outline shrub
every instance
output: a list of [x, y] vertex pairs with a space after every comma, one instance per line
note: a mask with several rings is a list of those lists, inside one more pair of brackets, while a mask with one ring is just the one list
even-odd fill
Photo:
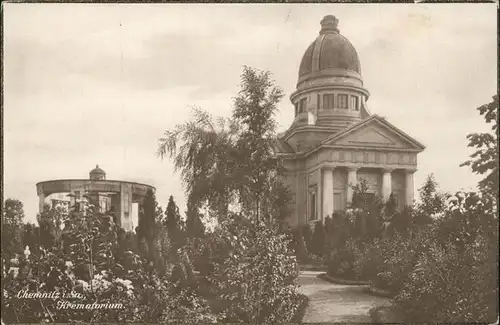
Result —
[[307, 263], [309, 259], [308, 254], [309, 256], [308, 251], [305, 243], [301, 228], [296, 228], [298, 229], [294, 230], [293, 235], [295, 245], [294, 250], [295, 248], [295, 254], [297, 258], [300, 263]]
[[434, 321], [439, 322], [491, 322], [495, 320], [497, 315], [497, 255], [498, 245], [496, 232], [497, 226], [497, 219], [489, 213], [485, 205], [473, 193], [459, 193], [451, 198], [443, 219], [437, 222], [433, 235], [427, 241], [418, 258], [418, 262], [409, 275], [406, 282], [395, 300], [400, 309], [405, 312], [406, 319], [416, 322]]
[[314, 230], [311, 241], [311, 247], [312, 245], [310, 252], [315, 255], [318, 256], [322, 256], [323, 254], [325, 242], [325, 229], [323, 223], [319, 221], [315, 223], [315, 225]]
[[323, 258], [320, 256], [312, 254], [310, 254], [308, 260], [308, 264], [310, 264], [317, 267], [323, 265]]
[[313, 233], [311, 229], [310, 225], [306, 224], [306, 225], [301, 226], [301, 233], [308, 253], [314, 251], [313, 243], [312, 239], [313, 237]]
[[412, 235], [406, 234], [396, 233], [392, 236], [383, 239], [376, 242], [378, 253], [381, 258], [377, 260], [378, 264], [376, 268], [377, 272], [375, 277], [371, 278], [375, 286], [388, 291], [394, 294], [398, 293], [406, 281], [409, 273], [413, 268], [416, 263], [420, 249], [420, 245], [425, 245], [426, 237], [423, 230], [422, 233], [416, 233]]
[[230, 322], [266, 323], [273, 322], [289, 322], [297, 310], [300, 304], [296, 281], [298, 274], [296, 259], [288, 248], [288, 239], [286, 234], [279, 231], [277, 226], [260, 224], [238, 216], [233, 216], [223, 220], [211, 236], [214, 257], [212, 261], [214, 271], [209, 278], [214, 287], [214, 299], [220, 301], [217, 311], [221, 321]]
[[375, 279], [377, 275], [381, 270], [384, 260], [380, 250], [380, 240], [375, 240], [372, 244], [368, 244], [363, 246], [360, 251], [358, 258], [354, 261], [353, 266], [353, 271], [357, 278], [363, 280], [371, 280]]
[[343, 277], [347, 279], [357, 279], [357, 275], [354, 268], [355, 266], [355, 262], [361, 254], [359, 244], [353, 239], [349, 239], [343, 246], [330, 252], [328, 268], [328, 274], [334, 276], [339, 276]]
[[[158, 275], [153, 264], [130, 250], [124, 250], [135, 241], [122, 232], [119, 239], [116, 227], [110, 218], [93, 212], [91, 207], [86, 215], [70, 214], [67, 218], [67, 222], [59, 243], [46, 249], [42, 247], [27, 258], [20, 258], [19, 273], [16, 277], [10, 276], [3, 278], [2, 319], [6, 322], [111, 322], [155, 322], [176, 321], [200, 322], [215, 321], [210, 315], [208, 304], [190, 287]], [[100, 309], [98, 313], [91, 309], [59, 309], [58, 305], [65, 301], [84, 304], [101, 303], [122, 304], [122, 309]], [[17, 296], [22, 289], [31, 292], [59, 292], [59, 299], [24, 299]], [[180, 260], [181, 265], [186, 265], [185, 261]], [[68, 293], [77, 298], [69, 298]]]

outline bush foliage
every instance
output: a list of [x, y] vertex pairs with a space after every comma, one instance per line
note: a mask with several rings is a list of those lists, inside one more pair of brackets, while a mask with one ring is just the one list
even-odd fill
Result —
[[218, 312], [221, 321], [228, 322], [242, 321], [252, 323], [289, 322], [297, 310], [300, 302], [296, 282], [298, 271], [296, 259], [289, 247], [289, 239], [287, 234], [280, 232], [277, 224], [273, 226], [246, 219], [237, 215], [233, 215], [221, 222], [209, 239], [209, 244], [212, 248], [211, 264], [213, 268], [208, 277], [212, 287], [212, 293], [220, 305]]
[[296, 252], [299, 262], [308, 263], [321, 253], [329, 276], [356, 281], [370, 281], [375, 287], [392, 295], [395, 304], [405, 321], [418, 322], [493, 322], [497, 316], [498, 274], [497, 262], [498, 244], [498, 221], [495, 208], [496, 201], [485, 193], [461, 192], [451, 195], [440, 192], [434, 177], [430, 175], [420, 190], [420, 202], [400, 210], [396, 209], [396, 202], [390, 199], [384, 204], [376, 197], [364, 195], [366, 186], [362, 183], [355, 187], [353, 205], [343, 213], [338, 213], [326, 218], [323, 223], [316, 223], [313, 232], [308, 224], [295, 232]]
[[[459, 192], [452, 196], [439, 196], [435, 193], [430, 195], [433, 199], [409, 209], [396, 213], [387, 225], [367, 237], [358, 237], [359, 232], [355, 231], [341, 241], [327, 240], [328, 262], [328, 273], [333, 276], [353, 280], [369, 280], [377, 287], [394, 295], [394, 301], [406, 321], [419, 322], [471, 322], [475, 321], [486, 322], [495, 320], [497, 311], [497, 284], [498, 220], [493, 212], [492, 202], [475, 193]], [[422, 218], [423, 213], [432, 211], [432, 218]], [[422, 191], [427, 191], [429, 187], [424, 187]]]

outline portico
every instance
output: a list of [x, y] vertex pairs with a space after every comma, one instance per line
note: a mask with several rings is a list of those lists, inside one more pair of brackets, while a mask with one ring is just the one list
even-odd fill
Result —
[[[353, 189], [363, 177], [358, 178], [358, 173], [359, 167], [352, 167], [340, 165], [321, 168], [322, 178], [322, 183], [319, 187], [321, 190], [322, 204], [317, 203], [321, 208], [321, 218], [323, 219], [337, 211], [342, 211], [351, 204], [353, 196]], [[369, 188], [368, 192], [381, 197], [384, 201], [388, 200], [391, 194], [396, 195], [400, 205], [411, 205], [413, 201], [413, 179], [414, 169], [362, 168], [360, 169], [366, 173], [373, 174], [379, 174], [380, 177], [371, 177], [374, 179], [380, 178], [382, 183], [368, 183]], [[404, 182], [400, 184], [404, 189], [405, 195], [402, 197], [396, 194], [393, 188], [393, 172], [405, 174]], [[340, 173], [347, 174], [347, 183], [341, 182], [342, 178], [338, 178], [334, 179], [333, 175], [336, 170]], [[345, 202], [341, 202], [343, 197], [345, 197]]]

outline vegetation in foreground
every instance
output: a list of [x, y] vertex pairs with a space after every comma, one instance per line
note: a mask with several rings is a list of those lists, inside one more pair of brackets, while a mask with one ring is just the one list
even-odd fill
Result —
[[[160, 140], [158, 155], [172, 159], [184, 182], [188, 203], [186, 215], [182, 218], [172, 196], [164, 212], [158, 205], [153, 193], [149, 193], [136, 232], [124, 233], [116, 224], [113, 215], [97, 213], [93, 206], [88, 206], [87, 213], [72, 212], [67, 215], [57, 208], [48, 207], [37, 217], [38, 225], [23, 223], [24, 214], [21, 202], [11, 199], [5, 200], [2, 218], [2, 319], [6, 322], [234, 322], [267, 323], [298, 321], [308, 301], [297, 292], [297, 261], [327, 265], [329, 274], [349, 279], [368, 280], [394, 295], [394, 305], [404, 321], [423, 322], [492, 322], [497, 318], [498, 188], [498, 130], [497, 126], [498, 98], [478, 109], [488, 123], [493, 122], [493, 134], [473, 134], [468, 136], [470, 146], [478, 149], [464, 165], [470, 166], [474, 172], [485, 175], [478, 193], [459, 192], [454, 195], [440, 193], [432, 175], [420, 190], [420, 203], [401, 211], [396, 211], [394, 199], [386, 203], [366, 195], [366, 186], [362, 183], [355, 187], [354, 204], [344, 213], [333, 215], [322, 223], [289, 232], [283, 222], [288, 214], [289, 193], [281, 181], [282, 164], [273, 152], [271, 142], [275, 129], [274, 112], [283, 92], [274, 86], [268, 73], [245, 68], [242, 77], [242, 86], [231, 118], [214, 120], [206, 112], [195, 110], [195, 119], [166, 132]], [[61, 308], [60, 302], [114, 304], [96, 313], [88, 306], [82, 309]], [[19, 292], [58, 292], [58, 299], [29, 299], [17, 296]], [[216, 225], [213, 230], [205, 229], [205, 220], [214, 220]]]
[[493, 134], [468, 134], [469, 146], [477, 149], [463, 165], [472, 167], [473, 172], [486, 175], [479, 185], [479, 192], [458, 192], [454, 194], [441, 193], [433, 176], [429, 176], [419, 192], [421, 202], [401, 211], [396, 211], [394, 198], [383, 204], [380, 199], [366, 196], [366, 186], [363, 182], [354, 188], [353, 206], [349, 210], [326, 219], [324, 224], [317, 223], [313, 232], [308, 225], [295, 232], [295, 246], [298, 259], [303, 262], [313, 262], [326, 265], [331, 276], [353, 281], [370, 281], [375, 287], [392, 294], [395, 309], [390, 312], [406, 322], [495, 322], [498, 314], [498, 209], [498, 129], [497, 124], [498, 96], [494, 96], [493, 101], [477, 109], [492, 126]]
[[[165, 214], [157, 204], [153, 193], [148, 193], [136, 232], [125, 233], [116, 225], [114, 216], [99, 213], [90, 205], [85, 214], [74, 212], [66, 214], [56, 208], [47, 207], [38, 217], [38, 226], [23, 223], [22, 203], [13, 199], [5, 201], [2, 232], [3, 288], [2, 317], [5, 322], [193, 322], [238, 322], [263, 323], [288, 322], [300, 316], [305, 300], [298, 294], [296, 281], [298, 274], [297, 263], [283, 225], [289, 195], [280, 180], [281, 162], [273, 153], [271, 140], [274, 135], [276, 105], [283, 95], [281, 90], [273, 85], [268, 72], [261, 72], [245, 67], [242, 76], [241, 90], [235, 100], [232, 118], [213, 121], [208, 113], [195, 109], [195, 119], [165, 132], [158, 149], [159, 156], [172, 158], [182, 176], [188, 200], [186, 217], [182, 218], [171, 196]], [[88, 305], [82, 309], [59, 309], [61, 302], [90, 304], [117, 304], [95, 312]], [[16, 295], [22, 290], [26, 292], [58, 292], [58, 299], [25, 299]], [[203, 221], [208, 219], [216, 222], [215, 230], [205, 229]]]

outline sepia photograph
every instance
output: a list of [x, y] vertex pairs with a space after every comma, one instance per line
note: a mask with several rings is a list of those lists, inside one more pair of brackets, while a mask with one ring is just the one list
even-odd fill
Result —
[[226, 4], [197, 3], [38, 3], [2, 2], [2, 169], [1, 204], [2, 324], [34, 323], [142, 323], [237, 323], [260, 324], [297, 323], [498, 323], [498, 134], [498, 3], [310, 3]]

